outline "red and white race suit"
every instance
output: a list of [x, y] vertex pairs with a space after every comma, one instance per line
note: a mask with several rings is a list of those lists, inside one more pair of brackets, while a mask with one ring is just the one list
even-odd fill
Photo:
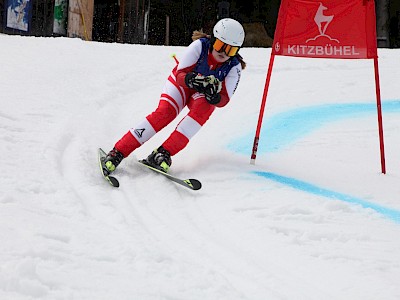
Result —
[[[132, 128], [115, 144], [115, 148], [119, 151], [126, 157], [133, 151], [139, 147], [175, 119], [186, 105], [189, 109], [188, 115], [184, 116], [170, 136], [162, 145], [172, 155], [174, 155], [183, 149], [188, 143], [191, 138], [197, 133], [210, 117], [216, 107], [223, 107], [229, 102], [235, 91], [240, 79], [242, 69], [240, 63], [232, 67], [222, 82], [222, 89], [220, 93], [221, 101], [216, 105], [212, 105], [206, 100], [204, 95], [194, 90], [187, 87], [185, 83], [185, 77], [188, 72], [194, 71], [202, 52], [202, 41], [196, 40], [187, 47], [181, 58], [179, 63], [172, 71], [163, 88], [158, 106], [155, 111], [150, 114], [142, 121]], [[210, 70], [214, 70], [221, 66], [214, 58], [210, 51], [207, 51], [207, 63]]]

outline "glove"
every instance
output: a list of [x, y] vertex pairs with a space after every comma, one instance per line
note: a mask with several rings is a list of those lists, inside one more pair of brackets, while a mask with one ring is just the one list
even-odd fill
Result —
[[209, 84], [205, 81], [205, 77], [194, 72], [189, 72], [185, 77], [185, 82], [188, 87], [193, 89], [201, 93], [205, 92], [204, 91], [205, 86]]
[[213, 105], [217, 105], [221, 100], [221, 98], [220, 94], [216, 93], [218, 94], [208, 95], [210, 94], [205, 94], [205, 99], [206, 97], [207, 102]]
[[220, 101], [220, 97], [219, 93], [222, 89], [222, 85], [221, 81], [214, 76], [215, 75], [203, 76], [193, 72], [191, 72], [186, 75], [185, 80], [186, 85], [190, 88], [192, 88], [201, 93], [205, 95], [207, 101], [211, 104], [218, 104]]
[[209, 103], [214, 105], [218, 104], [221, 100], [220, 92], [222, 88], [222, 84], [220, 80], [216, 78], [215, 77], [214, 75], [210, 75], [205, 78], [208, 83], [208, 84], [204, 89], [204, 94], [206, 99]]

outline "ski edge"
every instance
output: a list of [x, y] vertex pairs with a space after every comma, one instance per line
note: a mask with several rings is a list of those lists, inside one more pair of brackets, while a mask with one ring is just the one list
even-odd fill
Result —
[[181, 179], [170, 174], [164, 172], [150, 165], [144, 160], [137, 160], [140, 164], [157, 173], [163, 175], [172, 181], [183, 186], [193, 190], [197, 190], [201, 189], [202, 185], [200, 181], [196, 179]]

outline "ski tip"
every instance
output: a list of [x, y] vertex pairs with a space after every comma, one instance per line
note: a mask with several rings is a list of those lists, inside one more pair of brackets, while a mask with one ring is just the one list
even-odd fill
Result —
[[193, 190], [197, 190], [201, 189], [202, 185], [200, 181], [196, 179], [189, 179], [188, 178], [187, 183]]
[[119, 186], [119, 182], [115, 177], [109, 176], [108, 175], [109, 180], [112, 185], [113, 186], [118, 188]]

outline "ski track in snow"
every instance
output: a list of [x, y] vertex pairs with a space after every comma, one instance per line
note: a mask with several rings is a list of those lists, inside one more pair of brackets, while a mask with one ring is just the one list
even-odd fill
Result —
[[[0, 176], [2, 190], [0, 200], [0, 299], [140, 299], [149, 300], [196, 299], [241, 300], [288, 299], [386, 299], [399, 299], [400, 257], [400, 226], [388, 212], [376, 210], [381, 206], [399, 213], [400, 139], [398, 135], [399, 87], [390, 84], [400, 80], [399, 51], [380, 50], [382, 97], [387, 106], [384, 114], [388, 175], [380, 175], [378, 139], [373, 104], [366, 104], [366, 99], [374, 102], [373, 74], [369, 62], [346, 62], [276, 58], [263, 131], [256, 166], [249, 165], [251, 133], [255, 128], [269, 56], [269, 49], [241, 49], [248, 65], [234, 99], [227, 108], [216, 112], [207, 125], [174, 160], [172, 171], [182, 177], [195, 177], [202, 181], [203, 187], [198, 193], [185, 189], [141, 168], [136, 162], [163, 141], [180, 118], [123, 162], [116, 173], [122, 187], [113, 189], [102, 179], [97, 166], [96, 151], [99, 146], [107, 151], [120, 136], [155, 107], [159, 92], [173, 65], [168, 56], [175, 52], [178, 56], [184, 48], [92, 43], [74, 39], [32, 38], [0, 35], [0, 86], [2, 93], [0, 119], [0, 148], [4, 172]], [[316, 118], [312, 121], [307, 112], [314, 109]], [[347, 109], [346, 119], [340, 113]]]

